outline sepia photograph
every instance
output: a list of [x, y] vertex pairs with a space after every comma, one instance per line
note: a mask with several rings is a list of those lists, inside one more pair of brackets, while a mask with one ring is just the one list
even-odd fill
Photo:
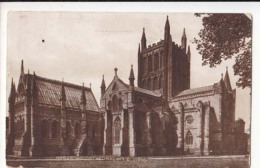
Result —
[[227, 12], [223, 13], [185, 12], [90, 12], [68, 11], [9, 11], [7, 14], [6, 27], [6, 111], [2, 111], [5, 116], [5, 155], [7, 167], [129, 167], [161, 167], [196, 168], [201, 167], [224, 168], [250, 168], [251, 138], [252, 53], [252, 32], [254, 23], [252, 14]]

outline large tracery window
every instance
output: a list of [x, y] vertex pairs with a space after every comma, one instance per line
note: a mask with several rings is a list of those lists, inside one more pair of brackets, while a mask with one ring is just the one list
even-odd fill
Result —
[[120, 142], [120, 137], [121, 125], [121, 121], [119, 117], [117, 117], [114, 122], [114, 144], [119, 144]]
[[111, 110], [114, 112], [116, 112], [120, 109], [118, 107], [119, 101], [116, 95], [114, 95], [112, 101], [112, 105], [113, 109]]
[[119, 104], [118, 102], [119, 108], [118, 106], [120, 112], [121, 110], [122, 112], [123, 107], [123, 103], [122, 99], [119, 99]]
[[188, 145], [192, 145], [193, 143], [193, 137], [190, 131], [188, 131], [186, 135], [186, 144]]
[[108, 110], [112, 110], [111, 107], [112, 109], [111, 105], [112, 107], [111, 102], [110, 100], [107, 105], [108, 106]]

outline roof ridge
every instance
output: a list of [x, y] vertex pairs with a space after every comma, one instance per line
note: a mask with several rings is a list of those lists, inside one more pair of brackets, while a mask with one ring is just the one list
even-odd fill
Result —
[[[47, 81], [53, 83], [62, 85], [62, 82], [66, 88], [66, 86], [69, 87], [73, 87], [78, 89], [82, 89], [82, 86], [81, 85], [73, 84], [73, 83], [58, 81], [60, 80], [51, 79], [44, 77], [36, 75], [36, 80], [39, 79], [45, 81]], [[90, 91], [92, 90], [88, 87], [84, 87], [85, 90]], [[33, 75], [31, 74], [30, 74], [31, 76]]]
[[[213, 83], [215, 84], [200, 87], [188, 89], [182, 91], [177, 95], [174, 97], [180, 97], [193, 94], [197, 93], [206, 92], [210, 91], [210, 90], [205, 90], [207, 91], [203, 90], [201, 90], [199, 89], [212, 87], [212, 89], [211, 90], [214, 90], [214, 85], [217, 83]], [[188, 93], [189, 90], [190, 91], [196, 91], [194, 90], [199, 90], [193, 93]], [[186, 91], [187, 93], [185, 93]]]

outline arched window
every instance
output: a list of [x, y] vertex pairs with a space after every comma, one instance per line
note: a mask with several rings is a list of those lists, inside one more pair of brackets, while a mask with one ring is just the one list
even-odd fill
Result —
[[144, 62], [144, 74], [147, 74], [148, 72], [148, 59], [149, 58], [145, 57]]
[[18, 119], [15, 123], [15, 137], [19, 137], [19, 128], [20, 120]]
[[21, 135], [21, 123], [20, 118], [17, 123], [17, 134], [19, 138]]
[[122, 112], [123, 107], [121, 106], [123, 106], [123, 102], [122, 99], [119, 99], [119, 104], [118, 102], [119, 108], [118, 106], [120, 112], [121, 110]]
[[43, 121], [42, 119], [41, 126], [41, 137], [45, 139], [49, 138], [48, 137], [49, 131], [49, 125], [48, 121], [44, 119]]
[[151, 88], [151, 79], [149, 77], [147, 84], [147, 89], [150, 90]]
[[109, 101], [107, 105], [108, 106], [108, 110], [111, 110], [111, 101]]
[[112, 110], [113, 112], [117, 112], [119, 110], [118, 107], [118, 99], [116, 95], [115, 94], [112, 100], [112, 104], [113, 108]]
[[120, 138], [121, 124], [121, 119], [118, 117], [117, 117], [114, 122], [114, 144], [119, 144], [120, 142]]
[[193, 137], [190, 131], [188, 131], [186, 135], [186, 144], [188, 145], [192, 145], [193, 143]]
[[151, 72], [152, 70], [152, 56], [148, 56], [148, 72]]
[[23, 117], [21, 121], [22, 121], [21, 125], [22, 123], [21, 128], [21, 132], [22, 134], [25, 130], [25, 122]]
[[164, 67], [163, 66], [163, 51], [161, 51], [160, 54], [160, 68]]
[[156, 72], [159, 68], [159, 56], [157, 52], [154, 57], [154, 69]]
[[52, 123], [52, 135], [51, 133], [52, 137], [53, 138], [57, 138], [58, 136], [58, 124], [56, 120], [55, 119]]
[[67, 121], [66, 124], [66, 136], [67, 138], [71, 136], [72, 128], [71, 127], [71, 123]]
[[153, 81], [153, 90], [159, 89], [158, 88], [157, 81], [157, 77], [155, 77]]
[[74, 129], [74, 131], [75, 137], [79, 137], [80, 133], [80, 126], [78, 122], [76, 122]]

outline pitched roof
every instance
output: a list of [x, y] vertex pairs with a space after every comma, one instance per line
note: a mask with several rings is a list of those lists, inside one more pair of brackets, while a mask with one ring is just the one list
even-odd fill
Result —
[[[36, 84], [38, 91], [38, 96], [37, 94], [38, 102], [41, 104], [60, 106], [60, 99], [61, 95], [62, 81], [53, 80], [37, 76], [36, 79]], [[82, 90], [82, 86], [64, 82], [64, 86], [66, 97], [66, 107], [71, 108], [80, 109], [80, 105]], [[90, 88], [85, 87], [86, 105], [86, 110], [99, 112], [100, 110], [96, 100]]]
[[214, 89], [214, 85], [211, 85], [207, 86], [201, 87], [190, 89], [185, 90], [178, 94], [176, 97], [181, 97], [183, 96], [195, 94], [204, 92], [213, 91]]
[[[144, 89], [139, 87], [134, 87], [134, 92], [137, 92], [152, 96], [157, 97], [161, 97], [161, 94], [157, 93], [153, 91]], [[112, 82], [111, 82], [106, 90], [107, 91], [111, 86], [111, 85], [113, 82], [115, 80], [123, 84], [123, 86], [126, 86], [124, 87], [129, 88], [129, 84], [127, 84], [124, 82], [118, 77], [117, 77], [115, 78], [114, 78]]]
[[134, 90], [135, 91], [149, 95], [157, 97], [161, 97], [161, 94], [153, 92], [154, 91], [144, 89], [139, 87], [135, 87]]

